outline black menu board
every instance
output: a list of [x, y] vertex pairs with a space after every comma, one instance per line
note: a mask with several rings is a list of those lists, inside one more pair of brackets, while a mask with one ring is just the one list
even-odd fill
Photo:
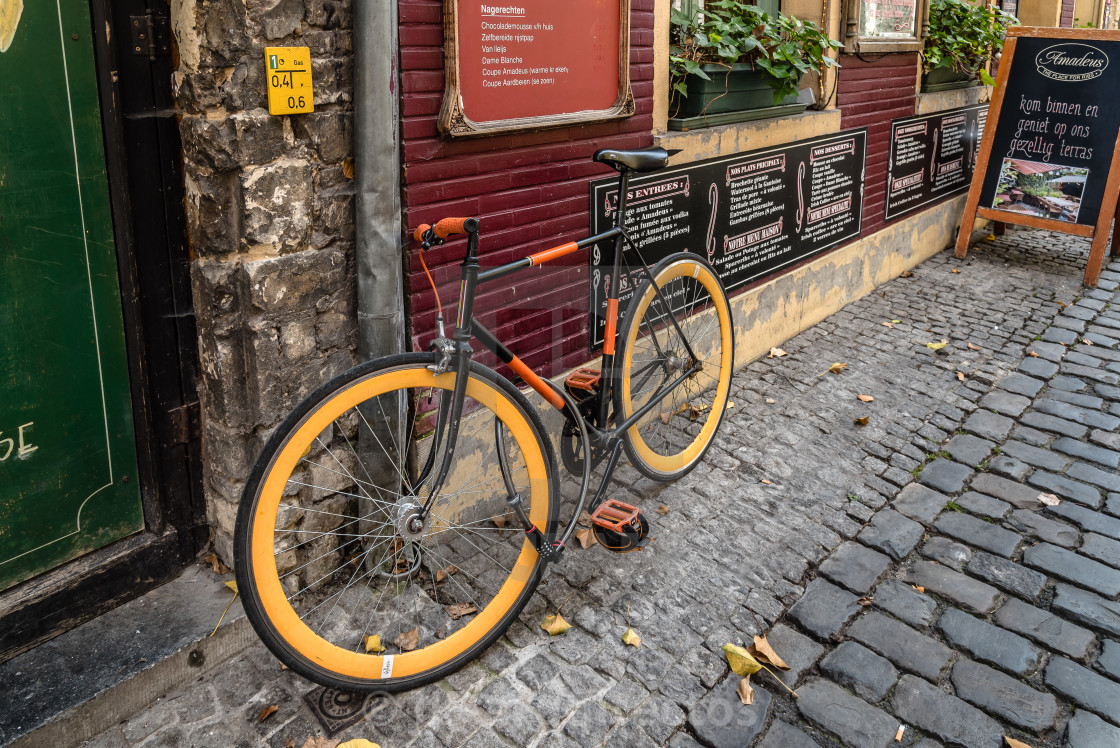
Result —
[[[704, 255], [712, 264], [729, 292], [860, 235], [866, 150], [866, 129], [857, 129], [774, 148], [687, 164], [681, 167], [631, 178], [627, 199], [628, 222], [642, 258], [651, 266], [672, 252], [689, 251]], [[606, 308], [606, 290], [613, 263], [613, 242], [593, 247], [590, 258], [590, 345], [593, 350], [602, 345]], [[617, 178], [607, 178], [591, 182], [591, 233], [597, 233], [611, 228], [618, 205]], [[629, 251], [625, 253], [620, 287], [620, 310], [624, 309], [643, 279], [640, 270], [626, 268]]]
[[891, 220], [947, 197], [967, 190], [971, 180], [989, 106], [985, 104], [930, 114], [892, 120], [886, 192], [885, 219]]

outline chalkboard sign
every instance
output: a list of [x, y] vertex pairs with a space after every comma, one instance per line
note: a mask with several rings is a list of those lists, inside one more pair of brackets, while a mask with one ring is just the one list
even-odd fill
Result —
[[891, 220], [967, 189], [973, 174], [980, 141], [985, 125], [988, 108], [987, 104], [892, 120], [887, 180], [885, 218]]
[[504, 0], [484, 1], [450, 0], [445, 3], [445, 90], [438, 126], [449, 135], [480, 135], [615, 118], [634, 114], [634, 105], [629, 83], [629, 0]]
[[[728, 292], [860, 235], [866, 151], [866, 129], [857, 129], [776, 148], [703, 161], [630, 179], [627, 198], [628, 219], [643, 259], [650, 265], [673, 252], [690, 251], [705, 255], [711, 261]], [[602, 346], [606, 309], [606, 285], [613, 262], [613, 244], [593, 247], [590, 257], [590, 281], [591, 349]], [[610, 228], [618, 202], [617, 178], [608, 178], [591, 183], [591, 234]], [[627, 271], [620, 281], [620, 302], [622, 309], [643, 280], [636, 270]]]
[[1116, 166], [1120, 150], [1120, 91], [1116, 83], [1120, 70], [1120, 31], [1018, 27], [1012, 28], [1004, 50], [991, 111], [991, 122], [985, 134], [957, 242], [957, 257], [965, 257], [971, 226], [976, 216], [1004, 223], [1019, 224], [1093, 238], [1085, 279], [1086, 285], [1096, 285], [1110, 226], [1116, 210], [1120, 173]]

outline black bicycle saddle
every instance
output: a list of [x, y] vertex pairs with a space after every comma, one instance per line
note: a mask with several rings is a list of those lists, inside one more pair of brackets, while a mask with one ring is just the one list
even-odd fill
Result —
[[630, 150], [606, 149], [597, 150], [592, 157], [594, 161], [607, 164], [620, 171], [628, 170], [641, 173], [655, 171], [667, 166], [669, 157], [678, 151], [669, 151], [660, 147], [650, 147], [650, 148]]

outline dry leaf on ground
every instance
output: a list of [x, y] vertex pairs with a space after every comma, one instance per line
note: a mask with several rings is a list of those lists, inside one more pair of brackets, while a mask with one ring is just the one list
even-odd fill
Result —
[[737, 694], [744, 705], [749, 705], [753, 704], [753, 689], [749, 682], [749, 676], [741, 679], [741, 680], [737, 688]]
[[1028, 744], [1023, 742], [1009, 737], [1004, 735], [1004, 740], [1009, 748], [1033, 748]]
[[574, 536], [579, 543], [582, 549], [586, 549], [597, 543], [597, 539], [592, 529], [590, 528], [585, 528], [575, 532]]
[[766, 485], [770, 485], [771, 483], [771, 481], [767, 479], [762, 479], [761, 482], [762, 483]]
[[264, 707], [258, 714], [258, 724], [269, 718], [278, 711], [278, 705], [275, 704]]
[[978, 351], [982, 350], [981, 346], [968, 342], [967, 347], [969, 350]]
[[559, 613], [546, 615], [541, 624], [541, 628], [547, 632], [551, 636], [562, 634], [572, 627]]
[[508, 521], [507, 517], [504, 515], [496, 515], [490, 518], [493, 524], [500, 529], [503, 529], [506, 525]]
[[1049, 506], [1055, 506], [1060, 503], [1060, 499], [1055, 495], [1051, 493], [1040, 493], [1036, 498], [1043, 504]]
[[1029, 355], [1034, 358], [1036, 358], [1039, 356], [1038, 355], [1035, 351], [1031, 350], [1033, 351], [1029, 351], [1028, 354]]
[[948, 339], [943, 339], [939, 342], [933, 343], [927, 343], [926, 346], [931, 349], [936, 351], [941, 349], [945, 347], [948, 343]]
[[908, 271], [903, 271], [900, 275], [900, 277], [905, 278], [909, 278], [914, 276], [912, 275], [914, 275], [912, 271], [906, 270]]
[[890, 322], [882, 322], [881, 325], [887, 327], [891, 329], [894, 329], [894, 325]]
[[766, 398], [765, 402], [768, 404], [775, 404], [777, 401], [774, 399], [770, 398]]
[[956, 274], [962, 273], [961, 272], [961, 270], [956, 268], [955, 268], [951, 270], [951, 273]]
[[964, 374], [962, 372], [958, 371], [957, 370], [956, 375], [959, 381], [964, 382], [966, 378]]
[[771, 665], [781, 670], [789, 670], [789, 667], [773, 649], [765, 637], [757, 635], [753, 637], [753, 642], [746, 650], [762, 663]]
[[868, 415], [862, 417], [853, 419], [854, 426], [855, 425], [865, 426], [868, 425], [869, 419]]
[[366, 653], [380, 653], [385, 651], [386, 647], [382, 645], [381, 640], [379, 635], [368, 635], [363, 638], [363, 645]]
[[925, 590], [924, 586], [914, 585], [912, 585], [912, 588], [919, 592], [924, 594]]
[[735, 407], [735, 402], [733, 401], [728, 401], [726, 407], [727, 409], [731, 409]]
[[870, 606], [873, 602], [873, 596], [863, 596], [865, 597], [860, 597], [857, 601], [858, 604], [862, 606]]
[[722, 646], [729, 664], [733, 672], [742, 677], [746, 677], [759, 671], [762, 666], [749, 651], [739, 646], [729, 643]]
[[669, 506], [660, 503], [656, 511], [658, 514], [663, 516], [668, 514], [670, 510]]
[[394, 642], [401, 650], [406, 652], [415, 650], [418, 644], [419, 632], [417, 627], [411, 630], [403, 633], [396, 638]]
[[344, 743], [339, 744], [336, 748], [381, 748], [379, 744], [374, 743], [366, 739], [359, 738], [350, 740]]
[[462, 617], [477, 612], [478, 608], [474, 605], [469, 603], [456, 603], [445, 607], [448, 614], [453, 620], [457, 620]]
[[338, 748], [340, 741], [339, 739], [330, 739], [320, 736], [309, 736], [301, 748]]
[[860, 394], [856, 397], [862, 402], [869, 403], [874, 401], [874, 397], [869, 395], [864, 394]]
[[900, 319], [893, 319], [889, 321], [894, 324], [898, 324], [902, 322], [901, 321]]
[[1060, 307], [1058, 308], [1063, 309], [1068, 306], [1067, 304], [1061, 301], [1057, 301], [1055, 303]]
[[448, 578], [448, 576], [456, 574], [458, 571], [457, 567], [453, 565], [450, 565], [441, 569], [437, 569], [435, 576], [436, 583], [440, 583]]
[[225, 581], [225, 585], [235, 593], [235, 596], [239, 592], [236, 581], [234, 580]]
[[632, 628], [628, 627], [622, 636], [622, 640], [625, 644], [630, 645], [636, 648], [640, 648], [641, 642], [641, 638]]
[[230, 569], [217, 557], [216, 553], [211, 552], [203, 558], [203, 563], [209, 565], [214, 573], [221, 575], [229, 573]]
[[348, 179], [353, 179], [355, 174], [354, 157], [346, 157], [342, 163], [342, 169], [344, 176]]
[[296, 748], [294, 738], [288, 738], [284, 744], [284, 748]]
[[1094, 345], [1092, 341], [1087, 339], [1083, 339], [1080, 341], [1086, 345], [1090, 346]]
[[770, 349], [769, 355], [766, 357], [769, 358], [783, 357], [789, 354], [785, 351], [776, 347]]
[[834, 374], [839, 374], [848, 367], [848, 363], [835, 362], [829, 367], [828, 371]]

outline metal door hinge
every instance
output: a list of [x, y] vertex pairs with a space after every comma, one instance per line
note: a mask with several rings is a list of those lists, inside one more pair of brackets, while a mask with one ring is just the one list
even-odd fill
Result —
[[149, 10], [145, 15], [134, 15], [129, 17], [131, 41], [131, 46], [134, 56], [146, 56], [153, 60], [159, 55], [165, 55], [170, 54], [170, 29], [169, 16], [163, 15], [155, 15]]
[[187, 444], [200, 438], [201, 433], [200, 412], [200, 403], [196, 401], [167, 411], [170, 422], [170, 441], [171, 445]]

